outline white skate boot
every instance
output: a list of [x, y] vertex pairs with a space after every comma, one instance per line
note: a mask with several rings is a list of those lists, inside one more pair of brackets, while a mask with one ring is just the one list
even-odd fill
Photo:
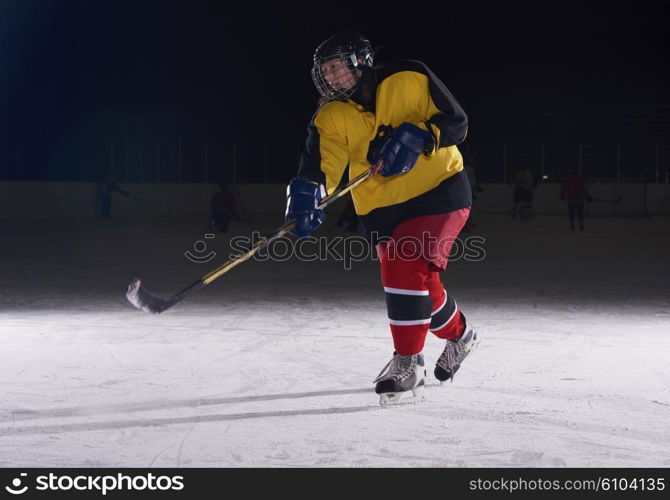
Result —
[[380, 404], [383, 406], [418, 402], [424, 399], [423, 392], [426, 374], [425, 364], [423, 354], [405, 356], [394, 352], [393, 357], [382, 370], [375, 380], [376, 385], [375, 392], [380, 395]]
[[447, 340], [445, 348], [437, 362], [434, 372], [434, 376], [442, 383], [450, 379], [453, 381], [454, 374], [458, 371], [462, 362], [475, 348], [479, 343], [477, 331], [466, 323], [465, 330], [459, 339], [455, 340]]

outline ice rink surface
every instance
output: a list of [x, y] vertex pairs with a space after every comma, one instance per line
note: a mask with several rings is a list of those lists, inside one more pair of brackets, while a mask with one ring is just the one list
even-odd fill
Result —
[[[453, 260], [442, 280], [481, 336], [481, 346], [464, 363], [454, 382], [439, 387], [431, 373], [443, 342], [429, 334], [424, 351], [430, 374], [424, 403], [388, 409], [380, 407], [371, 382], [393, 353], [377, 263], [369, 259], [345, 270], [342, 261], [248, 261], [163, 314], [155, 317], [135, 310], [124, 300], [125, 286], [136, 273], [153, 292], [168, 297], [223, 262], [228, 253], [226, 236], [204, 240], [206, 221], [196, 218], [0, 223], [3, 248], [0, 301], [0, 467], [669, 467], [670, 459], [670, 218], [586, 219], [586, 232], [571, 233], [563, 216], [540, 216], [524, 223], [501, 216], [480, 216], [474, 235], [485, 237], [486, 258], [477, 262]], [[229, 235], [271, 230], [283, 221], [276, 214], [233, 224]], [[201, 239], [218, 255], [206, 264], [191, 263], [183, 254]]]

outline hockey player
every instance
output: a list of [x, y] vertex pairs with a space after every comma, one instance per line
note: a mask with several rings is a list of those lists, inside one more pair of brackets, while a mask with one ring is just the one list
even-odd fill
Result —
[[559, 198], [567, 202], [568, 213], [571, 231], [575, 231], [575, 216], [577, 217], [580, 231], [584, 231], [584, 201], [594, 201], [588, 192], [581, 176], [578, 172], [575, 167], [565, 178], [561, 186]]
[[130, 194], [119, 186], [115, 178], [113, 171], [108, 171], [98, 183], [97, 188], [97, 193], [100, 200], [100, 217], [103, 219], [108, 219], [111, 212], [111, 195], [114, 190], [126, 197], [130, 197]]
[[235, 218], [238, 222], [241, 220], [237, 212], [236, 205], [236, 199], [232, 187], [227, 182], [219, 182], [219, 192], [214, 195], [211, 200], [210, 205], [211, 220], [210, 227], [212, 231], [217, 230], [221, 233], [226, 233], [229, 227], [231, 218]]
[[[467, 116], [445, 85], [420, 61], [404, 60], [379, 69], [373, 66], [373, 52], [370, 42], [357, 32], [340, 32], [326, 40], [315, 50], [312, 77], [323, 101], [309, 124], [305, 151], [301, 157], [298, 174], [288, 185], [286, 219], [297, 221], [293, 234], [298, 237], [306, 237], [323, 222], [325, 214], [315, 208], [326, 193], [335, 190], [348, 163], [350, 179], [375, 165], [379, 172], [351, 192], [356, 210], [365, 234], [376, 247], [381, 267], [381, 279], [386, 295], [387, 309], [395, 351], [392, 358], [376, 379], [376, 390], [383, 405], [422, 398], [426, 371], [422, 351], [428, 330], [447, 342], [434, 370], [434, 376], [442, 382], [451, 379], [477, 341], [477, 334], [460, 311], [453, 297], [444, 290], [438, 273], [445, 270], [452, 244], [467, 220], [471, 204], [471, 191], [457, 144], [466, 139]], [[405, 245], [409, 241], [420, 244]]]

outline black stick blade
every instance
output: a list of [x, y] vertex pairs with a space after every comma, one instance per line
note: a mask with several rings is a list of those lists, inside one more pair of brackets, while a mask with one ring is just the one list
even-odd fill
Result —
[[140, 279], [134, 278], [127, 287], [126, 297], [131, 304], [138, 309], [153, 314], [158, 314], [175, 305], [181, 299], [178, 297], [173, 297], [169, 299], [163, 299], [154, 295], [143, 287]]

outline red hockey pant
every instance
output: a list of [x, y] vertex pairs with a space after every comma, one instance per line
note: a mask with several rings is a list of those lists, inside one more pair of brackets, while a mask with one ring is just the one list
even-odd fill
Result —
[[[408, 355], [422, 352], [428, 330], [438, 337], [444, 339], [457, 339], [465, 329], [465, 322], [454, 299], [448, 295], [441, 282], [439, 273], [445, 269], [454, 242], [467, 219], [470, 209], [466, 208], [444, 214], [418, 217], [401, 223], [394, 231], [391, 239], [376, 246], [381, 266], [381, 279], [386, 295], [388, 316], [395, 349], [399, 354]], [[426, 234], [433, 237], [432, 241], [425, 238]]]

